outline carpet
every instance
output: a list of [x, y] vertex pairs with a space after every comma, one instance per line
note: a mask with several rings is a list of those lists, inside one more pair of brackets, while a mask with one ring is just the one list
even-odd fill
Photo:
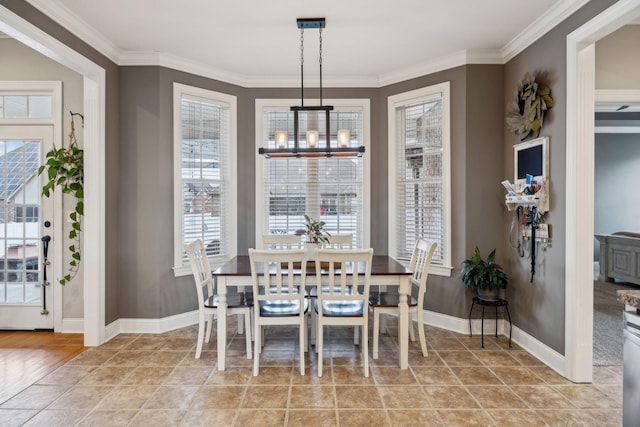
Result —
[[622, 313], [625, 306], [617, 301], [617, 290], [626, 289], [639, 289], [633, 286], [622, 283], [615, 283], [598, 281], [594, 281], [593, 341], [593, 366], [622, 365], [623, 347], [623, 328]]

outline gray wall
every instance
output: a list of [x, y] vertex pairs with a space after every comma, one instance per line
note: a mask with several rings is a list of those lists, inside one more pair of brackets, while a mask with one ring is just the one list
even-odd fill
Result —
[[[121, 318], [158, 318], [180, 313], [195, 308], [195, 296], [190, 277], [174, 278], [171, 268], [173, 261], [173, 233], [158, 233], [157, 230], [170, 230], [173, 223], [172, 192], [173, 180], [172, 147], [172, 96], [173, 82], [193, 85], [238, 96], [238, 155], [245, 165], [237, 170], [239, 223], [238, 248], [239, 255], [254, 246], [255, 210], [255, 100], [259, 98], [298, 98], [298, 89], [246, 89], [161, 67], [121, 67], [120, 82], [121, 112], [121, 146], [120, 157], [122, 186], [119, 201], [119, 234], [136, 237], [120, 241], [119, 261], [122, 274], [119, 305]], [[366, 202], [371, 209], [372, 245], [376, 253], [386, 254], [388, 241], [387, 179], [387, 96], [451, 80], [452, 94], [453, 240], [453, 262], [456, 267], [476, 243], [493, 248], [500, 244], [500, 221], [484, 221], [478, 226], [476, 213], [483, 212], [482, 217], [499, 218], [502, 205], [500, 189], [487, 184], [500, 179], [501, 153], [501, 97], [494, 95], [502, 90], [502, 66], [491, 65], [462, 67], [380, 89], [325, 89], [325, 98], [367, 98], [371, 101], [372, 127], [371, 155], [372, 169], [372, 199]], [[452, 278], [433, 277], [428, 303], [431, 310], [464, 318], [470, 301], [455, 272]], [[471, 129], [472, 139], [467, 138], [467, 128]], [[467, 115], [467, 109], [473, 109], [474, 114]], [[308, 97], [317, 96], [310, 89]]]
[[[504, 115], [508, 110], [516, 85], [526, 72], [546, 74], [546, 79], [551, 89], [555, 104], [546, 117], [541, 136], [549, 136], [550, 158], [550, 211], [546, 217], [551, 229], [553, 246], [546, 251], [538, 251], [538, 263], [534, 280], [530, 283], [530, 259], [520, 259], [509, 243], [508, 231], [514, 213], [505, 212], [503, 216], [504, 231], [503, 252], [507, 257], [505, 265], [510, 275], [510, 283], [507, 291], [513, 323], [529, 334], [564, 355], [565, 327], [565, 286], [564, 282], [565, 268], [565, 203], [566, 179], [565, 175], [566, 153], [565, 139], [566, 131], [566, 36], [580, 26], [615, 2], [610, 0], [592, 0], [505, 65], [504, 74]], [[513, 146], [520, 140], [504, 128], [504, 179], [513, 180]]]
[[[83, 77], [75, 72], [44, 56], [15, 40], [3, 37], [0, 41], [0, 80], [9, 81], [62, 81], [63, 121], [63, 129], [59, 129], [64, 147], [68, 146], [68, 135], [70, 131], [70, 111], [83, 113]], [[83, 318], [83, 297], [82, 264], [78, 274], [63, 290], [63, 318]], [[63, 234], [65, 241], [63, 254], [55, 254], [56, 257], [62, 256], [65, 262], [64, 266], [65, 272], [68, 267], [69, 253], [66, 249], [69, 245], [66, 237], [69, 231], [69, 224], [65, 222], [54, 226], [63, 226]], [[75, 209], [75, 201], [65, 196], [63, 200], [63, 212]], [[76, 117], [75, 125], [78, 144], [82, 147], [82, 129], [80, 120]], [[58, 286], [56, 279], [51, 282]]]
[[637, 178], [640, 167], [640, 134], [596, 134], [595, 141], [595, 217], [594, 230], [596, 234], [609, 234], [620, 231], [640, 232], [640, 219], [637, 214], [640, 210], [640, 197], [638, 197]]

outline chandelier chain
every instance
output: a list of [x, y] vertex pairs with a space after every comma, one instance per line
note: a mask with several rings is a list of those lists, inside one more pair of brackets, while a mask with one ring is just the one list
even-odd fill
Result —
[[322, 49], [323, 45], [322, 32], [322, 28], [320, 28], [319, 31], [319, 63], [322, 64]]
[[301, 33], [300, 38], [300, 48], [301, 58], [300, 56], [301, 65], [303, 65], [304, 61], [304, 29], [301, 29], [300, 32]]
[[301, 56], [300, 60], [301, 80], [301, 106], [304, 106], [304, 28], [300, 28], [300, 52]]

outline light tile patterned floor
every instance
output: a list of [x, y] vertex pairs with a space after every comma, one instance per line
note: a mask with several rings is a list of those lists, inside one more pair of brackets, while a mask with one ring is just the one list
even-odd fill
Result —
[[315, 353], [306, 354], [307, 375], [299, 376], [295, 330], [288, 328], [271, 328], [266, 331], [266, 344], [260, 359], [260, 376], [252, 377], [251, 361], [246, 359], [243, 336], [233, 336], [228, 345], [227, 371], [217, 371], [215, 341], [205, 346], [201, 359], [194, 358], [197, 327], [190, 327], [159, 335], [122, 334], [100, 347], [90, 348], [35, 384], [0, 404], [0, 426], [190, 426], [245, 425], [276, 426], [378, 426], [405, 425], [428, 426], [565, 426], [569, 425], [622, 426], [622, 366], [594, 368], [594, 384], [574, 384], [564, 379], [515, 344], [509, 349], [507, 337], [485, 337], [485, 348], [481, 349], [479, 339], [427, 326], [426, 331], [430, 356], [423, 359], [417, 343], [410, 344], [410, 369], [402, 372], [397, 366], [397, 346], [395, 338], [385, 335], [381, 337], [379, 360], [371, 360], [370, 378], [363, 378], [361, 358], [358, 347], [354, 347], [352, 330], [341, 328], [329, 329], [326, 338], [324, 377], [317, 378]]

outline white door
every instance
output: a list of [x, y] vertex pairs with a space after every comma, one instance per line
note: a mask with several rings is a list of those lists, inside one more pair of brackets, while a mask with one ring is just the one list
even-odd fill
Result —
[[[38, 168], [44, 161], [44, 155], [51, 149], [53, 142], [53, 126], [47, 125], [22, 126], [6, 125], [0, 127], [0, 329], [53, 329], [53, 288], [56, 284], [52, 269], [53, 262], [45, 266], [44, 251], [46, 236], [53, 236], [52, 223], [53, 203], [51, 199], [41, 197], [41, 188], [44, 177], [38, 176]], [[48, 262], [52, 260], [53, 254], [48, 250]]]

